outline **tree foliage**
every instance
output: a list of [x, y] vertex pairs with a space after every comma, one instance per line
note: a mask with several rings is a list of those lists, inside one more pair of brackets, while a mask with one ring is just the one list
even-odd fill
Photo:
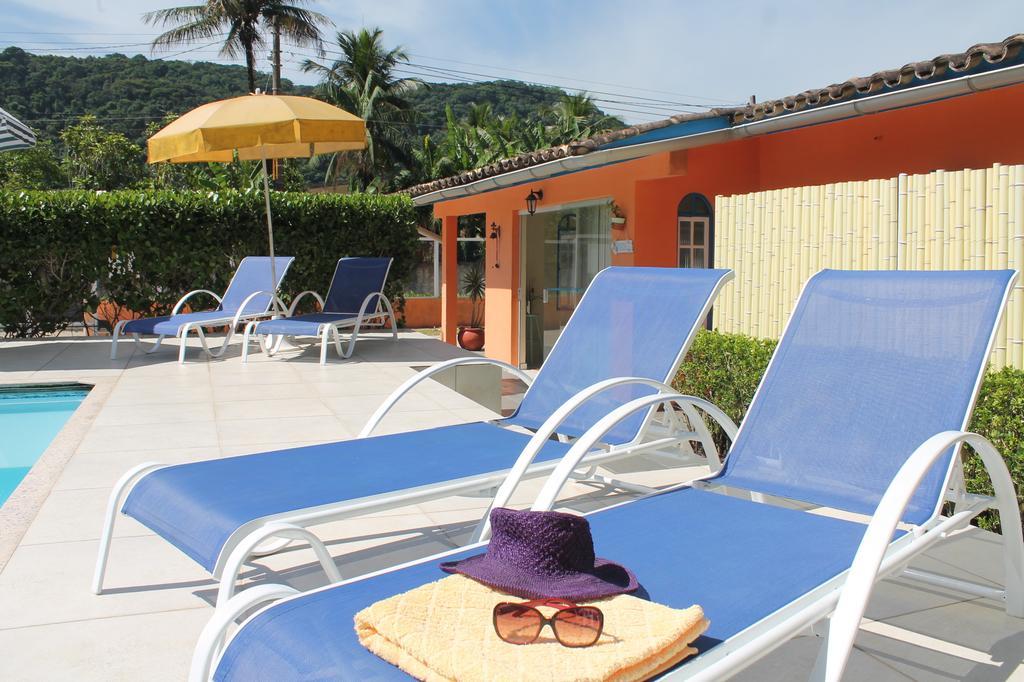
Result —
[[[315, 94], [363, 117], [368, 123], [366, 151], [284, 163], [285, 177], [279, 188], [297, 189], [304, 185], [346, 183], [354, 190], [386, 192], [478, 167], [507, 157], [585, 137], [624, 125], [600, 111], [586, 95], [568, 95], [557, 89], [507, 81], [473, 84], [427, 84], [400, 76], [399, 67], [408, 59], [402, 47], [388, 47], [379, 29], [339, 32], [336, 37], [339, 58], [330, 63], [308, 61], [305, 68], [321, 77], [316, 89], [283, 83], [283, 90], [298, 94]], [[149, 134], [175, 116], [206, 102], [238, 95], [248, 90], [245, 67], [153, 60], [140, 55], [76, 58], [31, 55], [15, 47], [0, 52], [0, 102], [38, 131], [42, 144], [37, 151], [0, 160], [0, 187], [42, 189], [68, 187], [103, 189], [117, 185], [177, 189], [251, 188], [256, 164], [164, 165], [126, 171], [121, 179], [89, 172], [84, 163], [73, 164], [79, 171], [75, 181], [65, 175], [64, 159], [78, 157], [67, 148], [61, 131], [80, 124], [83, 115], [96, 116], [89, 124], [109, 132], [90, 131], [110, 157], [129, 158], [131, 149], [116, 133], [141, 148]], [[137, 167], [145, 163], [140, 150]]]
[[411, 160], [393, 181], [398, 186], [408, 186], [480, 167], [527, 152], [568, 143], [621, 127], [622, 122], [601, 112], [585, 93], [573, 95], [563, 94], [555, 105], [543, 108], [532, 116], [523, 119], [516, 115], [497, 115], [488, 103], [471, 105], [461, 119], [456, 117], [453, 107], [446, 107], [446, 125], [442, 135], [425, 135], [410, 147]]
[[221, 54], [230, 57], [245, 56], [249, 93], [256, 90], [256, 51], [266, 46], [265, 33], [276, 31], [296, 45], [321, 48], [319, 26], [329, 24], [330, 20], [325, 15], [303, 8], [308, 0], [292, 0], [293, 5], [277, 0], [209, 0], [201, 4], [168, 8], [145, 13], [142, 18], [148, 23], [171, 27], [152, 41], [154, 49], [166, 48], [214, 38], [215, 43], [223, 36]]
[[407, 143], [409, 138], [407, 125], [415, 119], [413, 109], [405, 97], [421, 85], [420, 80], [398, 77], [394, 70], [409, 59], [402, 47], [386, 48], [382, 40], [382, 29], [339, 32], [335, 38], [342, 55], [328, 66], [307, 58], [303, 65], [303, 70], [320, 76], [319, 94], [325, 99], [363, 119], [366, 123], [366, 149], [359, 152], [334, 155], [329, 163], [326, 183], [347, 170], [351, 189], [365, 191], [371, 187], [382, 171], [395, 165], [408, 163]]
[[140, 183], [146, 175], [142, 148], [129, 140], [123, 134], [108, 131], [96, 123], [95, 118], [86, 116], [77, 124], [62, 131], [61, 136], [65, 151], [62, 164], [71, 187], [78, 189], [109, 190], [131, 188]]
[[[67, 57], [29, 54], [15, 46], [0, 51], [0, 101], [3, 107], [32, 127], [41, 139], [59, 142], [60, 131], [87, 115], [94, 115], [98, 123], [113, 132], [121, 133], [136, 144], [145, 145], [147, 126], [168, 116], [183, 113], [207, 102], [242, 95], [247, 92], [246, 67], [211, 63], [153, 60], [141, 55], [130, 57], [118, 54], [101, 57]], [[307, 94], [311, 88], [295, 86], [285, 80], [282, 85], [285, 91], [295, 94]], [[265, 83], [268, 76], [259, 73], [260, 83]]]

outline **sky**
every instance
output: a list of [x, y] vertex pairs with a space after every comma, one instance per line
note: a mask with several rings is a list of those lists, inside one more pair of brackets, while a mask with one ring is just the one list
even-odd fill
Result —
[[[403, 74], [431, 81], [466, 81], [510, 78], [590, 91], [601, 108], [632, 122], [661, 119], [678, 112], [746, 102], [752, 94], [760, 101], [791, 94], [951, 52], [960, 52], [977, 42], [995, 42], [1024, 29], [1024, 3], [1019, 0], [952, 1], [881, 0], [797, 2], [784, 0], [764, 1], [617, 0], [320, 0], [309, 5], [335, 22], [325, 33], [330, 50], [336, 31], [380, 26], [387, 46], [403, 45], [411, 59]], [[151, 54], [148, 43], [161, 30], [142, 21], [143, 12], [202, 0], [0, 0], [0, 48], [15, 44], [31, 52], [82, 56], [115, 52], [232, 63], [219, 54], [217, 45], [194, 44]], [[311, 49], [286, 46], [283, 74], [297, 83], [314, 82], [297, 68]], [[260, 68], [269, 71], [269, 58], [262, 54]]]

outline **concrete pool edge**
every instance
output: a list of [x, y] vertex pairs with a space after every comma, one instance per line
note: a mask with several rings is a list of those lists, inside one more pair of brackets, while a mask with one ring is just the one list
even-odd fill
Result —
[[92, 388], [24, 478], [0, 508], [0, 572], [4, 568], [39, 511], [69, 461], [102, 408], [116, 382], [95, 377], [79, 382]]

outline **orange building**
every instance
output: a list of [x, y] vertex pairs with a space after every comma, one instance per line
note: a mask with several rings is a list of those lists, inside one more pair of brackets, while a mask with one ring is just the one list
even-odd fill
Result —
[[457, 311], [456, 240], [460, 217], [470, 216], [486, 225], [486, 354], [525, 367], [539, 366], [593, 275], [607, 265], [686, 267], [714, 266], [715, 196], [832, 182], [1024, 162], [1024, 35], [1015, 35], [999, 43], [978, 45], [961, 54], [948, 55], [769, 102], [646, 123], [560, 147], [532, 153], [410, 189], [416, 205], [433, 205], [435, 217], [442, 221], [441, 314], [444, 340], [454, 343]]

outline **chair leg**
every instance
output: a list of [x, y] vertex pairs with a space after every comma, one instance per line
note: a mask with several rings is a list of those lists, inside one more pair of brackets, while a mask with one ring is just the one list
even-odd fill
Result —
[[[160, 347], [162, 342], [165, 337], [164, 335], [159, 335], [152, 348], [149, 349], [144, 353], [149, 354], [155, 353]], [[138, 337], [136, 334], [136, 339], [138, 342]]]
[[248, 359], [249, 347], [251, 340], [251, 334], [258, 322], [254, 320], [248, 323], [244, 329], [242, 350], [241, 363], [247, 363]]
[[329, 325], [324, 325], [320, 334], [321, 339], [320, 348], [320, 365], [323, 366], [327, 365], [328, 340], [332, 327]]
[[[1024, 618], [1024, 538], [1021, 531], [1020, 517], [1007, 514], [1005, 519], [1001, 510], [1000, 517], [1002, 528], [1002, 540], [1004, 556], [1005, 588], [1005, 607], [1008, 615], [1018, 618]], [[1017, 504], [1015, 496], [1011, 499], [1010, 495], [1000, 495], [1000, 489], [997, 488], [996, 496], [1000, 503], [1000, 509], [1013, 509]], [[1007, 486], [1013, 491], [1012, 482]]]
[[230, 342], [235, 332], [235, 326], [231, 325], [228, 330], [223, 342], [219, 348], [211, 349], [208, 344], [201, 328], [196, 329], [199, 335], [203, 345], [203, 349], [210, 358], [219, 358], [225, 354], [228, 348]]
[[191, 329], [191, 325], [185, 325], [179, 335], [181, 341], [178, 360], [179, 364], [184, 364], [187, 347], [188, 334]]
[[106, 565], [108, 560], [113, 531], [119, 507], [123, 496], [140, 478], [163, 465], [158, 463], [148, 462], [139, 465], [126, 472], [116, 484], [112, 490], [108, 500], [92, 584], [92, 590], [94, 594], [101, 594]]
[[330, 582], [339, 582], [342, 578], [340, 571], [321, 540], [309, 530], [289, 523], [272, 522], [254, 531], [242, 539], [231, 551], [218, 578], [219, 584], [216, 605], [219, 607], [227, 602], [235, 593], [235, 587], [243, 565], [257, 551], [264, 556], [268, 553], [266, 549], [260, 550], [261, 545], [266, 548], [268, 538], [285, 538], [302, 541], [310, 545]]
[[117, 358], [118, 342], [124, 327], [127, 323], [127, 320], [119, 320], [114, 326], [112, 337], [110, 360], [116, 360]]
[[350, 358], [352, 356], [358, 337], [359, 332], [362, 324], [362, 317], [356, 322], [350, 335], [346, 350], [344, 354], [341, 353], [339, 344], [339, 355], [346, 359]]

